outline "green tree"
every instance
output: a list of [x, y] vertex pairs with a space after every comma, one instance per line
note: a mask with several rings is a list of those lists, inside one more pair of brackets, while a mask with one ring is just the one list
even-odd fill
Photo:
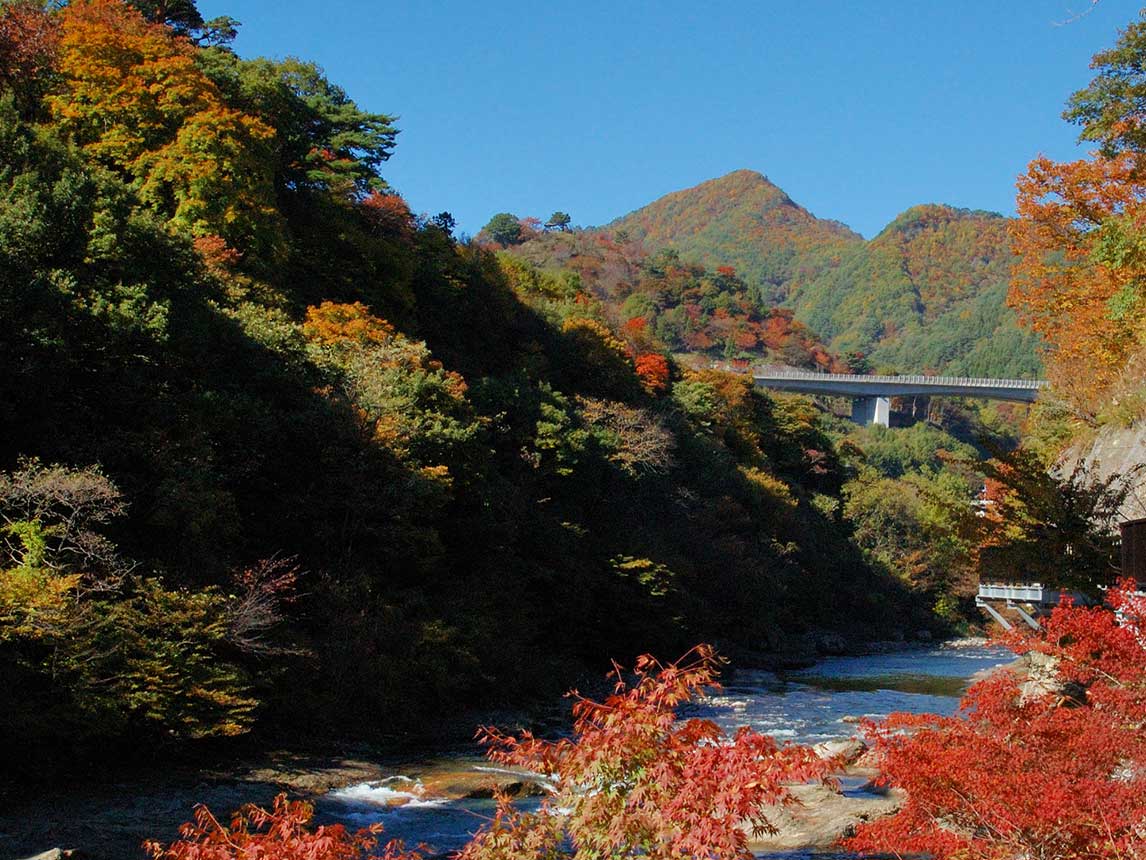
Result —
[[228, 102], [263, 120], [275, 130], [276, 161], [276, 184], [281, 192], [329, 191], [356, 196], [388, 188], [379, 171], [392, 153], [398, 132], [392, 115], [363, 111], [342, 88], [332, 83], [317, 65], [293, 57], [278, 61], [264, 58], [242, 59], [227, 47], [214, 46], [198, 53], [199, 65], [227, 96]]
[[165, 24], [181, 35], [189, 35], [204, 27], [205, 23], [197, 7], [195, 0], [129, 0], [130, 5], [134, 7], [150, 21]]
[[968, 535], [968, 524], [973, 517], [972, 494], [966, 480], [953, 472], [925, 469], [897, 478], [884, 477], [871, 468], [865, 467], [844, 488], [844, 516], [854, 529], [853, 538], [868, 557], [914, 587], [929, 595], [931, 605], [946, 597], [950, 601], [966, 600], [973, 591], [974, 546]]
[[1146, 154], [1146, 78], [1146, 11], [1139, 20], [1133, 22], [1122, 31], [1115, 47], [1095, 55], [1090, 66], [1099, 72], [1087, 87], [1073, 94], [1063, 115], [1064, 119], [1081, 126], [1080, 139], [1099, 143], [1104, 156], [1112, 157], [1124, 152]]
[[854, 374], [868, 374], [872, 372], [872, 365], [866, 354], [861, 351], [853, 351], [844, 356], [844, 361], [847, 367], [848, 372]]
[[866, 457], [866, 463], [888, 478], [899, 478], [910, 473], [917, 473], [926, 470], [937, 473], [948, 467], [949, 460], [955, 459], [970, 461], [978, 458], [975, 449], [933, 426], [920, 422], [909, 427], [892, 429], [876, 426], [866, 427], [852, 434], [851, 441], [859, 445]]
[[0, 473], [0, 641], [0, 683], [17, 685], [23, 694], [0, 702], [0, 737], [8, 747], [32, 738], [75, 744], [91, 738], [123, 739], [131, 731], [188, 738], [241, 734], [250, 727], [256, 703], [244, 670], [224, 656], [233, 628], [251, 637], [265, 629], [252, 624], [248, 605], [241, 624], [235, 624], [237, 602], [215, 586], [197, 590], [169, 589], [158, 578], [130, 574], [101, 530], [126, 512], [120, 490], [96, 468], [77, 470], [25, 460], [14, 473]]
[[518, 218], [510, 213], [503, 212], [494, 215], [482, 230], [489, 238], [503, 246], [507, 246], [518, 242], [522, 232], [521, 224]]

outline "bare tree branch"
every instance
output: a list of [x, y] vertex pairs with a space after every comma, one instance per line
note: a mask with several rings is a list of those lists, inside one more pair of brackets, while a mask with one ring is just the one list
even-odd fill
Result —
[[1091, 13], [1101, 0], [1090, 0], [1090, 5], [1080, 12], [1075, 12], [1069, 9], [1067, 11], [1069, 17], [1064, 20], [1052, 22], [1052, 26], [1058, 27], [1068, 25], [1076, 22]]

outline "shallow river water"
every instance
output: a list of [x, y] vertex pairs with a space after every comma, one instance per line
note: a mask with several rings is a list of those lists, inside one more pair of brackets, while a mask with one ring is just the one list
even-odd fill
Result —
[[[745, 725], [779, 739], [808, 744], [856, 733], [855, 718], [884, 716], [895, 711], [950, 714], [956, 710], [959, 695], [973, 675], [1009, 661], [1014, 656], [1006, 650], [969, 643], [954, 643], [860, 656], [826, 658], [810, 669], [780, 674], [743, 670], [726, 679], [724, 688], [688, 710], [687, 715], [709, 718], [729, 730]], [[358, 827], [381, 821], [387, 838], [402, 838], [409, 844], [424, 843], [436, 853], [459, 848], [492, 812], [493, 802], [487, 799], [442, 800], [426, 796], [416, 773], [397, 773], [382, 781], [351, 786], [325, 795], [318, 804], [320, 817]], [[460, 756], [452, 763], [461, 768], [482, 768], [483, 764]], [[806, 856], [798, 853], [770, 856], [792, 858]], [[845, 791], [859, 789], [845, 784]]]

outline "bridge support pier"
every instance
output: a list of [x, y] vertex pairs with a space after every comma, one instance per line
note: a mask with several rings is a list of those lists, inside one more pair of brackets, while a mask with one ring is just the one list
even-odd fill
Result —
[[1003, 629], [1009, 631], [1013, 629], [1012, 624], [993, 607], [987, 602], [981, 598], [976, 597], [976, 606], [983, 609], [998, 623], [1003, 627]]
[[1008, 601], [1008, 607], [1014, 609], [1017, 613], [1028, 626], [1037, 632], [1040, 628], [1039, 622], [1029, 614], [1018, 604]]
[[875, 423], [884, 427], [889, 427], [890, 406], [890, 398], [881, 396], [870, 396], [855, 398], [852, 405], [852, 421], [864, 427]]

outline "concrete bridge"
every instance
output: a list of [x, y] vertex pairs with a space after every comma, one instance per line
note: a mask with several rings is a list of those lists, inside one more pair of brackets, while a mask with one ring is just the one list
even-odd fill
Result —
[[847, 397], [853, 399], [852, 420], [861, 425], [877, 424], [889, 427], [890, 398], [910, 396], [956, 396], [1032, 403], [1049, 383], [1042, 380], [1000, 379], [912, 375], [900, 376], [819, 373], [787, 369], [776, 370], [757, 369], [752, 372], [756, 384], [766, 388], [800, 393]]

